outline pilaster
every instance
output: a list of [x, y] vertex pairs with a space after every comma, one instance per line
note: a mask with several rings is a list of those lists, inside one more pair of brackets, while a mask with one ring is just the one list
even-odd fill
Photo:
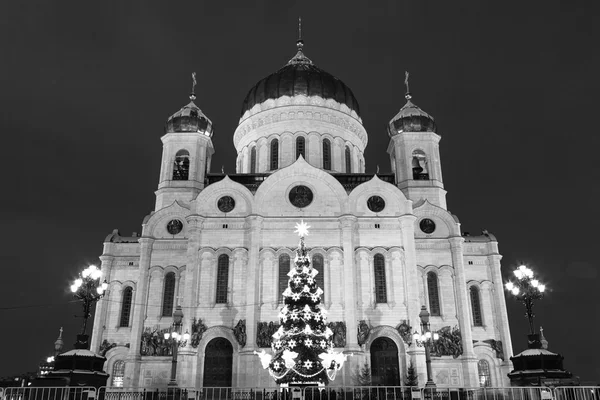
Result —
[[415, 241], [414, 237], [415, 233], [414, 225], [416, 220], [416, 216], [412, 214], [407, 214], [399, 217], [401, 229], [402, 244], [404, 248], [405, 260], [405, 267], [406, 274], [405, 278], [407, 282], [406, 289], [407, 290], [406, 297], [407, 316], [411, 326], [416, 327], [420, 326], [419, 314], [420, 310], [419, 297], [419, 292], [418, 288], [420, 284], [417, 271], [416, 250]]
[[465, 387], [479, 387], [478, 379], [477, 360], [473, 348], [472, 333], [469, 315], [470, 311], [468, 300], [468, 294], [466, 282], [466, 276], [464, 268], [463, 246], [464, 240], [462, 237], [453, 237], [449, 239], [451, 248], [452, 260], [455, 273], [455, 285], [457, 305], [457, 315], [462, 338], [463, 352], [462, 361], [463, 359], [463, 377]]
[[140, 247], [140, 256], [138, 278], [133, 311], [132, 324], [129, 353], [127, 358], [125, 376], [125, 386], [134, 387], [138, 387], [140, 382], [140, 366], [141, 359], [140, 350], [141, 338], [144, 328], [144, 322], [146, 318], [146, 303], [148, 295], [149, 271], [150, 267], [152, 250], [155, 239], [148, 237], [143, 237], [139, 239]]
[[504, 293], [504, 287], [501, 272], [501, 266], [500, 261], [502, 256], [496, 252], [495, 254], [487, 255], [493, 278], [494, 291], [495, 295], [494, 302], [496, 306], [496, 321], [497, 321], [503, 346], [505, 363], [511, 364], [510, 359], [513, 355], [512, 341], [509, 327], [506, 303]]
[[[188, 226], [188, 241], [185, 285], [183, 289], [183, 305], [184, 320], [182, 328], [182, 333], [189, 332], [191, 335], [192, 329], [192, 322], [196, 314], [196, 308], [198, 304], [198, 296], [196, 288], [198, 284], [200, 268], [199, 261], [199, 251], [201, 240], [202, 224], [206, 218], [196, 215], [191, 215], [186, 218]], [[196, 358], [197, 350], [192, 348], [188, 340], [187, 345], [179, 351], [178, 364], [177, 370], [178, 374], [177, 381], [180, 386], [185, 387], [192, 387], [196, 384], [194, 380], [196, 363], [194, 362]]]
[[[97, 352], [101, 343], [103, 334], [106, 324], [106, 317], [108, 306], [110, 293], [111, 289], [109, 284], [109, 288], [105, 293], [105, 294], [96, 304], [94, 316], [92, 335], [90, 342], [90, 350], [93, 352]], [[101, 280], [106, 279], [108, 283], [111, 281], [110, 276], [114, 256], [108, 255], [100, 256], [101, 264]]]
[[263, 218], [259, 216], [253, 215], [246, 218], [246, 235], [248, 246], [248, 257], [246, 279], [246, 312], [245, 317], [246, 321], [247, 339], [246, 345], [240, 353], [240, 365], [238, 381], [238, 385], [245, 387], [253, 386], [255, 383], [253, 379], [256, 373], [256, 366], [260, 364], [253, 353], [257, 349], [256, 344], [257, 322], [257, 318], [259, 314], [259, 286], [260, 281], [259, 277], [260, 273], [259, 256], [260, 245], [262, 237], [262, 228]]
[[358, 276], [354, 260], [354, 254], [355, 250], [354, 241], [354, 234], [357, 221], [357, 217], [346, 215], [339, 218], [342, 233], [341, 237], [342, 241], [341, 246], [343, 250], [343, 277], [342, 281], [343, 291], [343, 305], [347, 330], [347, 350], [354, 351], [360, 351], [357, 338], [358, 328], [358, 320], [357, 309], [359, 298], [358, 298], [356, 277]]

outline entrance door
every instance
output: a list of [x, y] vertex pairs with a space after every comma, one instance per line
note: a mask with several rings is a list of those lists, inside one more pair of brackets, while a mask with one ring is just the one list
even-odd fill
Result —
[[226, 338], [215, 338], [208, 343], [205, 350], [204, 368], [203, 387], [232, 387], [232, 359], [233, 349], [231, 344]]
[[371, 355], [371, 368], [372, 384], [379, 386], [401, 386], [400, 373], [398, 359], [398, 350], [396, 345], [390, 338], [382, 337], [375, 340], [371, 345], [370, 351]]

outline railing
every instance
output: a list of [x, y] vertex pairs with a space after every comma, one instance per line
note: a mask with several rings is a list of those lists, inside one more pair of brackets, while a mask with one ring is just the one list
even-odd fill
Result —
[[600, 386], [580, 386], [578, 387], [558, 387], [554, 389], [555, 400], [600, 400]]
[[421, 388], [372, 386], [370, 387], [308, 387], [300, 388], [252, 387], [242, 388], [220, 387], [192, 388], [164, 387], [138, 388], [125, 388], [103, 387], [96, 389], [92, 387], [18, 387], [0, 388], [0, 400], [600, 400], [600, 386], [560, 387], [553, 388], [543, 387], [472, 388]]
[[5, 400], [90, 400], [96, 398], [96, 389], [93, 387], [9, 387], [0, 392], [0, 399]]

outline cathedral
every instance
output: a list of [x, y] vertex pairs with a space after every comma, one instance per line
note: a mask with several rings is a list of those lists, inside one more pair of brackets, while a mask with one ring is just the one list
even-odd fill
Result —
[[[416, 371], [420, 385], [427, 381], [426, 350], [418, 334], [422, 334], [421, 316], [424, 310], [429, 313], [429, 327], [437, 339], [428, 343], [432, 379], [438, 387], [508, 387], [512, 351], [497, 239], [487, 230], [478, 235], [462, 234], [458, 218], [447, 209], [439, 147], [441, 136], [433, 117], [414, 104], [407, 85], [406, 102], [388, 124], [390, 173], [365, 173], [364, 151], [369, 141], [354, 93], [343, 82], [315, 65], [304, 53], [303, 40], [298, 40], [296, 53], [283, 67], [257, 82], [246, 95], [233, 139], [237, 154], [235, 174], [211, 173], [213, 124], [195, 103], [194, 89], [188, 103], [167, 119], [162, 138], [163, 150], [154, 210], [142, 220], [142, 235], [122, 236], [117, 229], [105, 238], [100, 270], [110, 284], [106, 296], [97, 303], [90, 349], [107, 357], [105, 371], [110, 374], [109, 387], [164, 387], [170, 381], [173, 359], [178, 387], [275, 387], [274, 381], [253, 352], [270, 351], [272, 338], [279, 326], [279, 315], [298, 243], [293, 226], [302, 220], [312, 227], [305, 241], [316, 275], [336, 351], [349, 356], [331, 386], [359, 385], [370, 370], [370, 385], [404, 386], [409, 368]], [[166, 335], [178, 328], [183, 339], [176, 348]]]

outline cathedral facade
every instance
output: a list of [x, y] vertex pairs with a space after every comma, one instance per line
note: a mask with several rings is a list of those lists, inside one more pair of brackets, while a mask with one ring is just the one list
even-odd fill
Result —
[[302, 219], [312, 227], [306, 243], [317, 277], [336, 349], [351, 355], [332, 385], [356, 385], [362, 383], [360, 370], [370, 369], [372, 385], [403, 386], [409, 366], [415, 366], [421, 385], [427, 380], [424, 344], [412, 337], [415, 332], [421, 333], [420, 316], [423, 306], [430, 314], [430, 328], [440, 336], [431, 346], [432, 380], [439, 386], [451, 387], [508, 386], [512, 349], [500, 267], [501, 257], [495, 237], [486, 231], [477, 236], [462, 235], [458, 218], [447, 210], [439, 149], [440, 137], [433, 118], [414, 104], [407, 92], [406, 103], [388, 124], [390, 174], [366, 174], [364, 154], [368, 139], [354, 94], [343, 82], [316, 66], [304, 53], [301, 39], [295, 56], [278, 71], [259, 81], [247, 94], [233, 141], [237, 150], [236, 173], [230, 175], [210, 173], [213, 128], [210, 119], [192, 101], [166, 120], [160, 175], [154, 211], [143, 219], [141, 235], [123, 236], [116, 230], [105, 239], [101, 268], [110, 285], [105, 297], [97, 304], [90, 350], [106, 355], [110, 386], [140, 387], [165, 386], [170, 378], [173, 358], [171, 342], [163, 337], [173, 329], [175, 311], [183, 313], [181, 332], [190, 334], [177, 353], [176, 380], [180, 387], [243, 387], [276, 386], [254, 352], [271, 349], [271, 336], [279, 325], [279, 312], [298, 240], [292, 229]]

